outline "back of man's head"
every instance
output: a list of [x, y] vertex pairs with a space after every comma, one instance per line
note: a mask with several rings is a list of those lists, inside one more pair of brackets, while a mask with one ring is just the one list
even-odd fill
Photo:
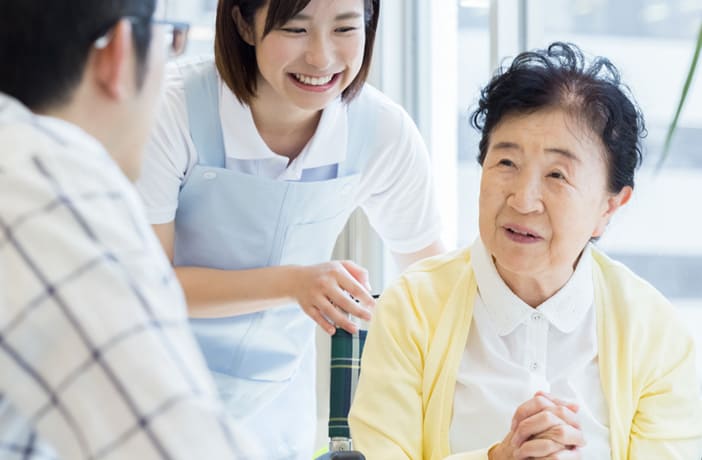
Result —
[[143, 78], [145, 63], [151, 37], [150, 19], [154, 12], [156, 0], [1, 0], [0, 5], [0, 60], [3, 64], [0, 70], [0, 91], [17, 99], [34, 111], [58, 107], [69, 102], [74, 90], [81, 81], [89, 55], [95, 41], [108, 32], [121, 18], [128, 17], [136, 18], [132, 30], [137, 61], [138, 81]]

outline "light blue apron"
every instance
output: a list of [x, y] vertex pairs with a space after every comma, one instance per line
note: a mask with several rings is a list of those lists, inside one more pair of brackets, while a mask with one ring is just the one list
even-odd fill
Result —
[[[225, 169], [225, 154], [219, 113], [218, 82], [214, 65], [207, 62], [183, 67], [191, 135], [199, 156], [199, 162], [191, 171], [180, 192], [175, 224], [174, 264], [178, 266], [198, 266], [231, 270], [293, 264], [308, 265], [329, 260], [336, 240], [354, 207], [354, 196], [361, 169], [366, 161], [365, 144], [373, 132], [374, 120], [360, 98], [349, 106], [349, 130], [346, 161], [338, 164], [304, 171], [300, 182], [278, 181]], [[295, 304], [256, 313], [216, 319], [193, 319], [191, 323], [228, 413], [256, 437], [255, 442], [262, 450], [245, 454], [241, 458], [308, 460], [312, 458], [316, 421], [314, 322]]]

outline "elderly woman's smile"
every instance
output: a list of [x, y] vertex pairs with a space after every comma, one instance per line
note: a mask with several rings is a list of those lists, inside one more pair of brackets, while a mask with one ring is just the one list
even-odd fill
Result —
[[480, 236], [493, 257], [498, 271], [510, 288], [519, 296], [533, 306], [537, 306], [556, 292], [570, 277], [580, 253], [591, 238], [601, 235], [614, 210], [627, 200], [632, 190], [626, 186], [619, 194], [608, 192], [608, 175], [604, 147], [597, 137], [580, 121], [561, 109], [544, 109], [533, 113], [508, 115], [498, 124], [491, 134], [483, 166], [480, 196]]

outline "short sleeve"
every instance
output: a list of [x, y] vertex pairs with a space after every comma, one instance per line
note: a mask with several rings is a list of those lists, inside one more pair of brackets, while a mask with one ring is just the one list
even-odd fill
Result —
[[190, 168], [197, 162], [195, 148], [190, 137], [183, 79], [177, 66], [168, 69], [165, 91], [158, 110], [156, 119], [145, 150], [141, 176], [135, 184], [144, 203], [148, 219], [151, 224], [161, 224], [173, 221], [178, 205], [178, 197], [180, 189]]
[[377, 127], [373, 141], [371, 156], [361, 180], [359, 201], [371, 224], [392, 252], [401, 253], [409, 253], [421, 250], [441, 238], [441, 223], [433, 185], [430, 160], [425, 144], [415, 124], [404, 110], [381, 95], [376, 95], [378, 115]]

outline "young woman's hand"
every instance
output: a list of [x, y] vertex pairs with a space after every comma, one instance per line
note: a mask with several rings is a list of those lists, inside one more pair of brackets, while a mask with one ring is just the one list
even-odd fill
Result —
[[491, 449], [489, 453], [489, 460], [520, 460], [524, 459], [561, 460], [582, 459], [580, 449], [585, 443], [584, 437], [580, 425], [577, 420], [578, 405], [562, 400], [538, 391], [534, 397], [519, 406], [514, 414], [510, 431], [502, 442]]
[[344, 261], [333, 261], [316, 265], [297, 267], [291, 288], [293, 295], [305, 313], [315, 321], [329, 334], [333, 336], [337, 325], [351, 333], [357, 332], [358, 328], [350, 319], [347, 314], [369, 321], [371, 317], [371, 308], [375, 307], [375, 302], [370, 293], [370, 288], [367, 271], [362, 267], [350, 261]]

